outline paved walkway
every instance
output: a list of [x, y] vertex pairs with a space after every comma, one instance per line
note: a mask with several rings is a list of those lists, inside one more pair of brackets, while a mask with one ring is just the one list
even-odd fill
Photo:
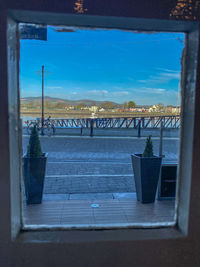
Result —
[[44, 193], [67, 193], [71, 194], [78, 193], [95, 193], [106, 192], [104, 193], [113, 192], [131, 192], [135, 191], [135, 188], [133, 175], [124, 176], [120, 175], [114, 176], [110, 176], [104, 175], [100, 176], [94, 175], [96, 176], [90, 175], [86, 176], [76, 176], [70, 175], [61, 177], [55, 174], [55, 177], [47, 176], [46, 175], [46, 179], [44, 189]]
[[[135, 191], [135, 187], [131, 161], [131, 154], [138, 153], [142, 153], [144, 148], [146, 139], [144, 138], [105, 138], [70, 137], [41, 137], [41, 142], [43, 151], [48, 153], [48, 157], [46, 175], [44, 190], [44, 194], [70, 194], [93, 193], [133, 192]], [[178, 153], [179, 141], [177, 138], [166, 138], [163, 142], [163, 153], [165, 156], [164, 160], [176, 162]], [[153, 141], [154, 149], [154, 153], [158, 155], [159, 145], [159, 139], [154, 137]], [[25, 152], [28, 141], [28, 137], [23, 137], [23, 146]]]

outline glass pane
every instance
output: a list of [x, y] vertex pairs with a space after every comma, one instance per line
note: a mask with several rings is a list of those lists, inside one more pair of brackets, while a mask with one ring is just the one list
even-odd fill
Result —
[[[78, 227], [97, 227], [169, 225], [174, 223], [174, 212], [180, 129], [181, 59], [184, 46], [184, 33], [151, 33], [117, 30], [64, 27], [21, 25], [20, 67], [21, 113], [23, 124], [23, 152], [27, 155], [23, 160], [23, 193], [24, 225], [28, 228], [32, 225]], [[46, 172], [41, 171], [45, 163], [45, 156], [37, 153], [40, 163], [31, 163], [31, 148], [27, 148], [34, 125], [37, 129], [43, 153], [47, 153]], [[147, 145], [146, 154], [142, 156], [149, 136], [151, 137]], [[153, 154], [150, 153], [153, 145]], [[30, 144], [36, 143], [34, 139]]]

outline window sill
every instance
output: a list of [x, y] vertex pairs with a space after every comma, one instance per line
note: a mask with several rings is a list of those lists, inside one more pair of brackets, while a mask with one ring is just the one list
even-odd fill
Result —
[[18, 236], [13, 242], [28, 243], [76, 243], [99, 242], [110, 242], [114, 241], [114, 242], [118, 241], [123, 242], [127, 241], [148, 240], [161, 240], [182, 238], [186, 237], [176, 226], [171, 228], [147, 229], [126, 229], [106, 230], [100, 229], [102, 230], [70, 230], [50, 231], [52, 230], [44, 231], [21, 231]]

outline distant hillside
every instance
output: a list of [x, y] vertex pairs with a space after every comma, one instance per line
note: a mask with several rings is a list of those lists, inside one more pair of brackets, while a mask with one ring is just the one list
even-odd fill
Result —
[[[26, 98], [21, 98], [21, 102], [24, 103], [35, 102], [37, 102], [41, 101], [41, 97], [24, 97]], [[47, 96], [44, 97], [45, 101], [56, 102], [60, 102], [64, 103], [66, 101], [63, 99], [59, 98], [55, 98]]]
[[[113, 105], [117, 107], [121, 107], [121, 105], [117, 103], [110, 101], [99, 101], [87, 99], [74, 100], [70, 100], [45, 96], [44, 100], [53, 103], [63, 103], [67, 105], [71, 105], [76, 106], [80, 104], [83, 104], [87, 106], [100, 106], [108, 102], [112, 103]], [[40, 102], [41, 104], [41, 97], [24, 97], [26, 98], [21, 98], [21, 103], [24, 104], [33, 103], [35, 104]]]

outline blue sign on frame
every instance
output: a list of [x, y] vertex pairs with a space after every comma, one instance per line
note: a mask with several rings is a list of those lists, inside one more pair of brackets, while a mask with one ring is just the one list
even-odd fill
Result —
[[20, 29], [19, 27], [20, 33], [20, 39], [31, 39], [42, 40], [46, 41], [47, 39], [47, 26], [40, 25], [20, 24]]

